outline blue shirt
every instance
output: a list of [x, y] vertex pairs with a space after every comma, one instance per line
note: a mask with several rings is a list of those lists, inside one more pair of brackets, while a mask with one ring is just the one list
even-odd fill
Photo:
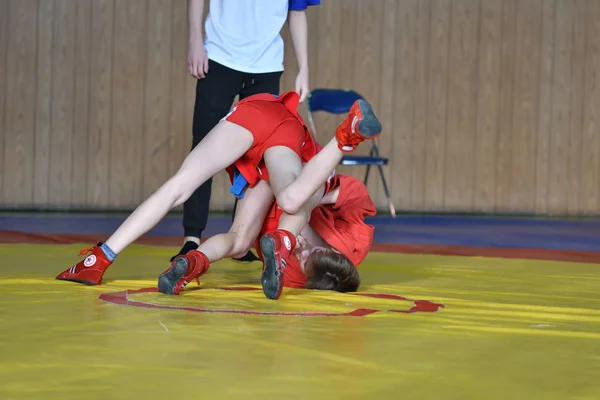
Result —
[[320, 0], [289, 0], [289, 10], [292, 11], [301, 11], [305, 10], [310, 6], [320, 5]]

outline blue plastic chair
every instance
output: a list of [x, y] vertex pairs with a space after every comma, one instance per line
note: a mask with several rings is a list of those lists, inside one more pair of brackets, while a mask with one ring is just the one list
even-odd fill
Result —
[[[343, 114], [348, 112], [355, 101], [364, 97], [352, 90], [336, 89], [313, 89], [310, 94], [307, 102], [309, 126], [312, 134], [315, 139], [317, 134], [315, 125], [312, 117], [312, 113], [321, 111], [333, 114]], [[396, 217], [396, 211], [390, 195], [386, 179], [383, 170], [383, 166], [388, 164], [389, 159], [381, 156], [375, 140], [370, 140], [372, 146], [368, 156], [364, 156], [356, 155], [344, 156], [340, 163], [341, 165], [366, 166], [366, 172], [363, 184], [367, 185], [370, 172], [371, 166], [377, 166], [389, 206], [392, 217]]]

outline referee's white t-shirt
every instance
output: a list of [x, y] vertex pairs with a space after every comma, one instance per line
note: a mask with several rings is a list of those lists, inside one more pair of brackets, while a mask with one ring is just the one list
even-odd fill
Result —
[[235, 70], [250, 73], [263, 73], [283, 71], [284, 45], [280, 32], [287, 18], [290, 0], [210, 0], [210, 8], [205, 25], [206, 32], [205, 39], [205, 46], [209, 59]]

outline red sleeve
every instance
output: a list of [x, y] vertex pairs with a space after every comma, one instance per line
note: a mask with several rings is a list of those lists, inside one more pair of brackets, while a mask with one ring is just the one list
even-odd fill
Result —
[[356, 267], [362, 262], [370, 250], [373, 241], [374, 227], [365, 223], [365, 218], [376, 214], [375, 206], [364, 184], [359, 180], [352, 176], [337, 175], [332, 179], [330, 190], [340, 187], [337, 202], [332, 205], [323, 205], [316, 208], [311, 214], [310, 225], [326, 242], [346, 256]]
[[350, 221], [359, 222], [364, 222], [365, 217], [376, 215], [376, 209], [365, 185], [359, 180], [352, 176], [336, 175], [337, 186], [334, 184], [333, 189], [339, 187], [339, 194], [336, 202], [332, 208], [338, 212], [338, 217], [342, 217]]

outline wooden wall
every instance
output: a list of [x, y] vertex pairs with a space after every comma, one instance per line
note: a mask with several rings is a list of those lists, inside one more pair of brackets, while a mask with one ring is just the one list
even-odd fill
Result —
[[[309, 48], [312, 87], [349, 87], [359, 91], [372, 102], [386, 129], [379, 140], [383, 153], [392, 159], [386, 171], [398, 210], [501, 211], [572, 214], [599, 213], [600, 203], [600, 0], [326, 0], [322, 6], [309, 11]], [[175, 172], [190, 147], [194, 81], [186, 72], [187, 38], [187, 6], [185, 0], [0, 0], [0, 208], [26, 207], [47, 208], [132, 208]], [[220, 211], [233, 205], [223, 173], [214, 181], [212, 208]], [[293, 88], [296, 66], [288, 33], [284, 31], [287, 46], [284, 89]], [[318, 114], [316, 120], [320, 138], [329, 138], [339, 119]], [[386, 209], [381, 186], [374, 175], [369, 186], [379, 208]], [[339, 170], [362, 177], [363, 169], [344, 167]]]

